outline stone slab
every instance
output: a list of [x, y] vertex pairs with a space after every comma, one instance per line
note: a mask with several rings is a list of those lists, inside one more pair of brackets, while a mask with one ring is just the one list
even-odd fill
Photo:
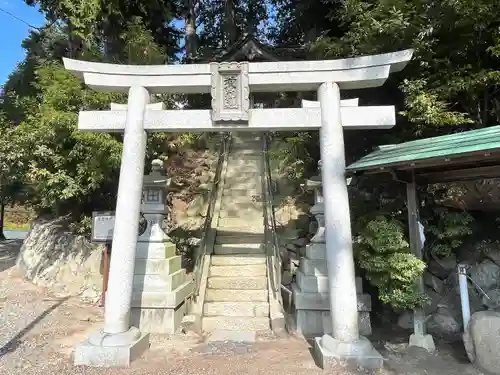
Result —
[[204, 316], [202, 322], [203, 331], [210, 332], [219, 329], [230, 331], [264, 331], [270, 329], [270, 324], [269, 317], [240, 317], [218, 316]]
[[341, 342], [325, 334], [324, 336], [315, 338], [314, 345], [314, 353], [315, 359], [321, 368], [325, 370], [338, 370], [338, 366], [353, 368], [361, 367], [364, 369], [374, 370], [383, 368], [384, 364], [383, 358], [367, 339], [361, 336], [359, 342], [349, 343]]
[[[307, 293], [328, 293], [329, 287], [328, 276], [324, 275], [308, 275], [300, 270], [296, 274], [296, 282], [301, 291]], [[356, 277], [356, 291], [358, 295], [362, 293], [362, 281], [360, 277]], [[302, 270], [302, 266], [304, 258], [303, 257], [300, 264]]]
[[171, 274], [181, 269], [181, 256], [175, 256], [170, 258], [164, 259], [137, 259], [136, 257], [134, 272], [135, 275], [166, 275]]
[[185, 282], [186, 278], [186, 270], [182, 268], [172, 274], [160, 275], [155, 274], [151, 275], [134, 275], [133, 280], [133, 291], [159, 292], [171, 292], [175, 290]]
[[138, 242], [136, 249], [136, 259], [163, 259], [170, 258], [176, 255], [176, 245], [169, 241], [167, 242]]
[[247, 265], [262, 264], [266, 264], [266, 259], [265, 254], [247, 254], [225, 255], [213, 255], [211, 261], [211, 265], [217, 266], [240, 265]]
[[102, 367], [130, 367], [132, 361], [140, 357], [149, 347], [149, 333], [141, 334], [141, 335], [137, 340], [127, 345], [119, 346], [99, 346], [93, 345], [87, 340], [76, 346], [74, 353], [74, 365], [77, 366]]
[[209, 277], [207, 283], [208, 281], [208, 288], [213, 289], [222, 289], [255, 290], [262, 290], [267, 288], [267, 276], [262, 276], [260, 277]]
[[[295, 306], [297, 310], [330, 310], [329, 299], [329, 293], [308, 293], [301, 291], [298, 285], [294, 284], [292, 287], [294, 302]], [[371, 296], [367, 294], [358, 294], [357, 299], [358, 311], [371, 311]]]
[[306, 245], [306, 258], [314, 260], [324, 260], [326, 265], [326, 244], [320, 243], [313, 243]]
[[247, 317], [268, 317], [270, 312], [269, 305], [267, 302], [206, 302], [203, 308], [203, 312], [204, 316], [224, 316]]
[[194, 284], [193, 280], [189, 280], [174, 291], [170, 292], [132, 292], [132, 307], [153, 308], [175, 308], [185, 301], [184, 300], [192, 294], [194, 288]]
[[245, 290], [223, 289], [207, 289], [206, 292], [205, 302], [268, 302], [268, 291], [264, 289], [265, 290]]
[[254, 343], [256, 340], [256, 331], [238, 331], [218, 330], [214, 330], [208, 338], [208, 342], [226, 342], [249, 343]]
[[173, 309], [157, 308], [132, 308], [130, 318], [131, 325], [138, 327], [142, 332], [162, 334], [175, 334], [180, 326], [181, 326], [183, 319], [187, 312], [187, 303], [183, 301], [180, 305]]
[[264, 277], [267, 275], [267, 271], [266, 264], [258, 264], [256, 265], [232, 265], [218, 266], [212, 265], [210, 268], [209, 277], [238, 277], [242, 278], [249, 277]]
[[422, 348], [426, 350], [430, 353], [433, 353], [436, 349], [434, 341], [432, 335], [429, 334], [423, 335], [412, 334], [409, 339], [409, 347], [418, 347]]
[[[314, 310], [296, 310], [295, 314], [296, 316], [296, 330], [306, 337], [314, 337], [321, 336], [325, 334], [332, 334], [332, 323], [330, 315], [330, 311]], [[369, 312], [358, 312], [358, 325], [360, 334], [364, 336], [370, 336], [372, 333], [371, 320]]]

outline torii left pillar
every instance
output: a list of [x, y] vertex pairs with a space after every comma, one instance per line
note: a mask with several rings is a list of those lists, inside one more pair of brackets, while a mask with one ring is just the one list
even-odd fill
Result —
[[141, 333], [138, 328], [130, 326], [130, 316], [136, 246], [139, 229], [139, 220], [143, 181], [147, 135], [144, 129], [144, 115], [150, 99], [150, 94], [146, 88], [136, 86], [129, 89], [126, 123], [124, 133], [122, 159], [118, 189], [111, 257], [108, 289], [105, 307], [104, 328], [93, 334], [75, 349], [74, 365], [82, 365], [104, 367], [128, 367], [133, 359], [141, 355], [149, 346], [149, 334]]

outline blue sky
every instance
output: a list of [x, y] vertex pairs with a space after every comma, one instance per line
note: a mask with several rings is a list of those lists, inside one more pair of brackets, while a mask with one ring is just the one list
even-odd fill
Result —
[[4, 11], [8, 12], [28, 23], [36, 27], [44, 26], [44, 16], [35, 8], [27, 6], [23, 0], [0, 0], [0, 35], [4, 35], [0, 44], [0, 50], [2, 58], [0, 60], [0, 86], [4, 83], [10, 73], [14, 68], [18, 62], [22, 61], [24, 57], [24, 51], [21, 47], [21, 43], [28, 35], [30, 29], [26, 24], [5, 13]]

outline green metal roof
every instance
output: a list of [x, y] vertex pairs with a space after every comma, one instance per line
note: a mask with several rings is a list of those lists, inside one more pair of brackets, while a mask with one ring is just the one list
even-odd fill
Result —
[[493, 126], [487, 128], [456, 133], [448, 135], [416, 140], [399, 144], [379, 146], [375, 151], [348, 166], [346, 171], [351, 173], [361, 171], [391, 169], [414, 169], [442, 165], [448, 165], [455, 160], [463, 160], [467, 158], [469, 162], [475, 158], [480, 158], [491, 157], [491, 152], [500, 151], [500, 126]]

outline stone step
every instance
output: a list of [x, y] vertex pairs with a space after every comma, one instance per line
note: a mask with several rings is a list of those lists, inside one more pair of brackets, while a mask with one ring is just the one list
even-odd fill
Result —
[[229, 188], [225, 187], [225, 188], [222, 195], [224, 197], [250, 197], [248, 198], [256, 197], [260, 198], [262, 195], [262, 189], [260, 188], [252, 189], [246, 188], [246, 187], [241, 189], [237, 188]]
[[247, 254], [225, 255], [213, 255], [211, 259], [211, 264], [215, 266], [242, 265], [249, 265], [262, 264], [266, 264], [266, 259], [265, 254]]
[[207, 289], [206, 294], [205, 301], [208, 302], [268, 302], [268, 290], [247, 290], [225, 289]]
[[177, 271], [181, 268], [181, 256], [174, 256], [167, 259], [136, 259], [135, 264], [134, 275], [168, 275], [173, 273]]
[[214, 254], [220, 255], [251, 254], [265, 254], [264, 246], [260, 243], [252, 243], [222, 242], [218, 242], [218, 239], [223, 239], [226, 237], [222, 237], [216, 236], [216, 244], [214, 247]]
[[229, 218], [252, 217], [256, 217], [254, 218], [260, 217], [262, 221], [263, 219], [263, 212], [262, 208], [256, 208], [258, 207], [250, 208], [243, 209], [231, 208], [227, 206], [223, 208], [222, 209], [222, 206], [219, 214], [219, 218]]
[[240, 233], [264, 233], [264, 226], [262, 217], [248, 217], [246, 222], [239, 218], [219, 218], [217, 226], [218, 230], [222, 232], [233, 233], [235, 232]]
[[[262, 185], [259, 177], [255, 175], [255, 178], [251, 182], [246, 181], [242, 181], [238, 182], [239, 181], [225, 182], [224, 185], [224, 191], [231, 190], [238, 190], [255, 191], [259, 191]], [[231, 195], [229, 194], [224, 194], [223, 197], [233, 197], [238, 196], [235, 194]], [[251, 194], [254, 195], [261, 195], [261, 193]], [[248, 199], [249, 195], [243, 196]]]
[[240, 317], [210, 316], [208, 317], [204, 317], [202, 323], [203, 331], [210, 332], [215, 330], [242, 331], [264, 331], [270, 329], [270, 325], [269, 318], [263, 317]]
[[263, 202], [259, 201], [255, 201], [246, 197], [222, 197], [221, 204], [221, 210], [232, 210], [245, 211], [249, 210], [253, 211], [257, 210], [263, 213]]
[[249, 216], [243, 216], [235, 218], [223, 218], [219, 217], [217, 226], [223, 228], [239, 228], [244, 229], [242, 228], [254, 227], [255, 229], [262, 230], [264, 227], [264, 221], [263, 216], [256, 216], [256, 217], [247, 215]]
[[182, 268], [181, 269], [171, 274], [167, 275], [134, 275], [133, 280], [133, 291], [159, 292], [170, 292], [174, 290], [181, 285], [186, 281], [186, 270]]
[[255, 303], [251, 302], [211, 302], [204, 305], [203, 313], [205, 317], [210, 316], [221, 316], [244, 317], [269, 317], [269, 304], [266, 302]]
[[243, 290], [265, 290], [267, 287], [267, 276], [261, 276], [259, 277], [209, 277], [207, 282], [208, 288], [213, 289], [220, 289]]
[[229, 266], [210, 266], [210, 277], [240, 277], [265, 276], [267, 275], [266, 264], [258, 264], [256, 265], [241, 265], [237, 266], [233, 265]]

